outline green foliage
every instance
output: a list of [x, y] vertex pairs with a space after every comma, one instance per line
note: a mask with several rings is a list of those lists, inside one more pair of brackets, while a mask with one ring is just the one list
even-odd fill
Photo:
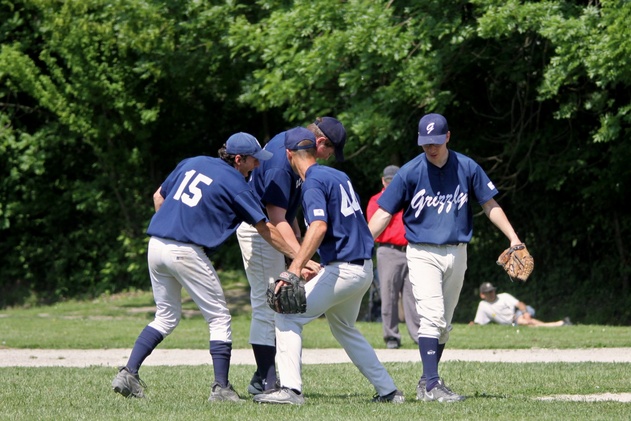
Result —
[[221, 126], [224, 116], [208, 121], [209, 107], [213, 113], [229, 112], [235, 102], [226, 98], [235, 71], [224, 64], [229, 61], [218, 44], [226, 19], [224, 10], [204, 3], [170, 4], [119, 1], [107, 2], [94, 0], [57, 3], [41, 1], [4, 11], [6, 34], [21, 34], [20, 39], [5, 38], [0, 53], [0, 79], [5, 87], [0, 91], [2, 128], [0, 135], [6, 172], [0, 184], [3, 234], [1, 274], [3, 281], [1, 305], [19, 302], [34, 291], [41, 300], [87, 295], [147, 284], [144, 231], [152, 214], [151, 195], [178, 160], [192, 153], [207, 153], [211, 144], [216, 151], [233, 128]]

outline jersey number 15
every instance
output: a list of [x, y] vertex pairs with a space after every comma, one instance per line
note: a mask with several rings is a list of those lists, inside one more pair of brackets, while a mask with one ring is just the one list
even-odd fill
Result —
[[[196, 206], [202, 198], [202, 190], [196, 186], [200, 183], [207, 185], [211, 184], [213, 180], [204, 174], [198, 173], [196, 177], [191, 181], [196, 172], [195, 170], [191, 170], [185, 173], [185, 177], [178, 188], [173, 198], [184, 203], [190, 207]], [[186, 188], [191, 194], [184, 192]]]

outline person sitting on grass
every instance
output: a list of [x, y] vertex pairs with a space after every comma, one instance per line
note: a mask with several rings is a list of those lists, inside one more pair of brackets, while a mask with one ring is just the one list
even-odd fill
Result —
[[489, 281], [481, 284], [479, 291], [481, 301], [478, 306], [474, 320], [469, 323], [469, 325], [484, 325], [493, 322], [504, 325], [518, 325], [538, 327], [555, 327], [571, 325], [572, 323], [568, 317], [558, 321], [552, 322], [544, 322], [534, 318], [535, 311], [532, 307], [517, 299], [509, 293], [502, 293], [496, 294], [496, 289]]

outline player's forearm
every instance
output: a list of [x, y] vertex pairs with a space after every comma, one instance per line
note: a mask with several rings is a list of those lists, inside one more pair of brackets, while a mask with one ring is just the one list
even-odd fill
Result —
[[291, 225], [287, 221], [283, 221], [275, 225], [278, 230], [287, 244], [293, 249], [296, 254], [300, 248], [300, 244]]
[[510, 242], [510, 245], [513, 246], [521, 243], [521, 242], [508, 219], [503, 210], [495, 200], [491, 199], [483, 205], [484, 212], [492, 223], [505, 235]]
[[270, 222], [266, 222], [262, 220], [257, 223], [255, 227], [260, 235], [273, 247], [284, 255], [290, 258], [290, 259], [294, 259], [296, 255], [296, 250], [286, 242], [279, 230]]
[[161, 186], [160, 186], [153, 195], [154, 208], [156, 212], [159, 210], [164, 201], [164, 199], [161, 194]]
[[306, 232], [298, 254], [294, 259], [288, 269], [291, 273], [300, 274], [301, 270], [307, 263], [315, 253], [320, 245], [326, 233], [327, 225], [324, 221], [314, 221], [309, 227]]
[[369, 224], [369, 228], [374, 239], [378, 237], [388, 225], [392, 217], [392, 215], [381, 208], [378, 208], [375, 212], [370, 219]]
[[293, 231], [297, 241], [300, 243], [302, 238], [302, 233], [300, 227], [296, 218], [294, 218], [293, 223], [292, 221], [291, 227]]
[[287, 243], [297, 252], [300, 246], [300, 244], [298, 240], [300, 232], [296, 219], [293, 219], [292, 224], [288, 223], [286, 218], [287, 212], [284, 208], [267, 203], [266, 208], [269, 220], [280, 232]]

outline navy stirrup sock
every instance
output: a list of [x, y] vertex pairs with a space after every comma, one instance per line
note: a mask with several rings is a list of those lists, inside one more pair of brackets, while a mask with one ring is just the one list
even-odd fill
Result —
[[252, 346], [257, 366], [257, 371], [259, 375], [264, 381], [264, 389], [274, 389], [277, 378], [275, 368], [275, 362], [276, 348], [272, 346], [260, 345], [251, 344]]
[[437, 384], [439, 379], [438, 370], [438, 362], [439, 356], [438, 349], [439, 351], [438, 339], [434, 338], [420, 337], [418, 342], [423, 368], [423, 375], [426, 379], [427, 383], [426, 389], [429, 391]]
[[210, 353], [212, 358], [215, 378], [215, 382], [220, 384], [222, 388], [228, 387], [228, 380], [232, 346], [232, 342], [214, 341], [210, 341], [209, 344]]
[[137, 374], [140, 367], [144, 361], [164, 338], [160, 332], [147, 325], [139, 335], [135, 343], [130, 356], [128, 360], [127, 367], [130, 373]]

